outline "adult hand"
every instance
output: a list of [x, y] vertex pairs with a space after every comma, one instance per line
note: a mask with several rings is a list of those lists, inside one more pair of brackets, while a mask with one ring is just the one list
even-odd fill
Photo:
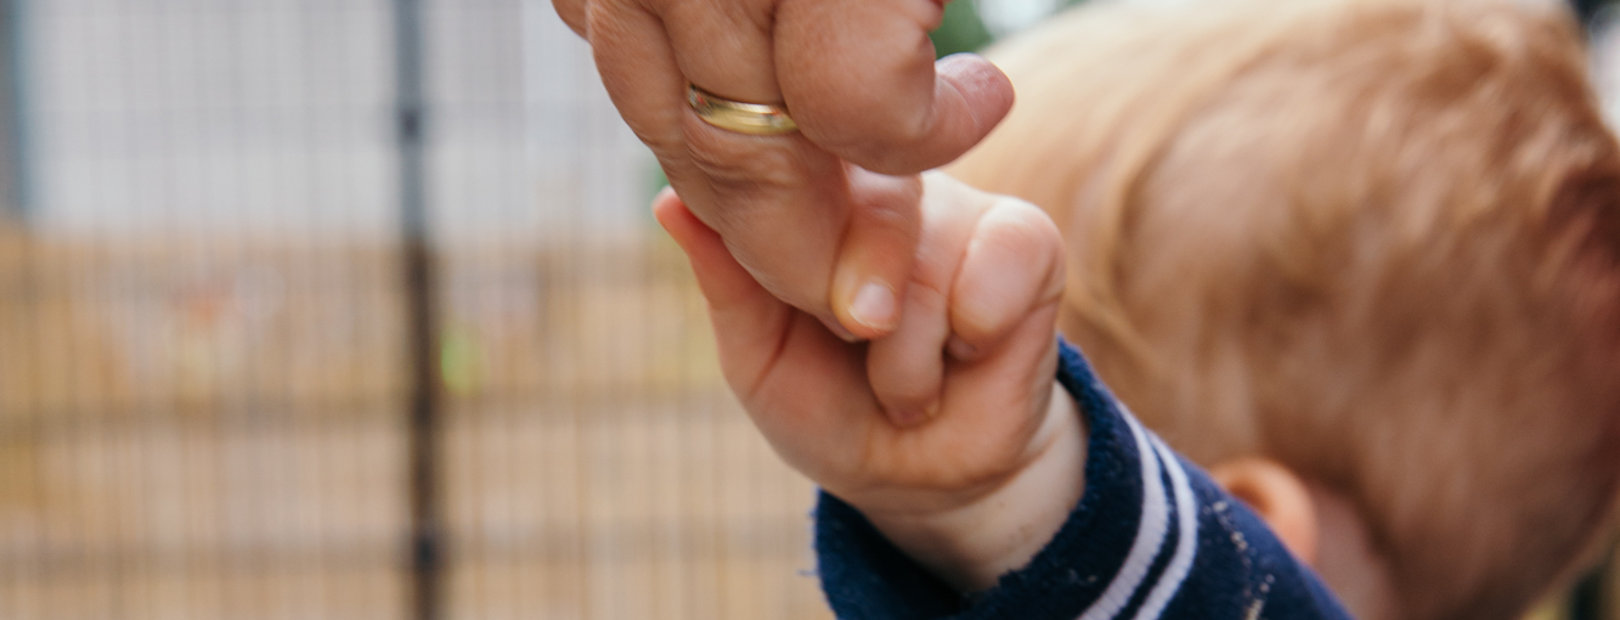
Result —
[[[774, 295], [815, 316], [845, 336], [873, 337], [892, 331], [900, 314], [898, 296], [910, 272], [918, 225], [916, 178], [904, 177], [949, 162], [981, 139], [1005, 115], [1012, 102], [1012, 88], [1000, 71], [976, 56], [955, 56], [936, 63], [928, 32], [940, 24], [944, 2], [933, 0], [553, 0], [560, 17], [590, 42], [604, 84], [623, 118], [656, 155], [673, 186], [700, 221], [719, 232], [736, 259]], [[688, 83], [733, 101], [785, 103], [801, 132], [772, 136], [747, 135], [709, 126], [685, 103]]]

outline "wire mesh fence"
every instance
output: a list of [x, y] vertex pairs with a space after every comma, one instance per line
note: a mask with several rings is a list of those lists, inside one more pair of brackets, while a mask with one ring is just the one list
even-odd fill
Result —
[[[721, 386], [701, 306], [679, 257], [643, 213], [656, 170], [606, 102], [584, 48], [541, 0], [137, 0], [0, 0], [0, 137], [0, 511], [0, 618], [806, 618], [826, 615], [807, 570], [810, 488], [775, 462]], [[402, 10], [413, 14], [420, 63], [402, 63]], [[410, 255], [419, 249], [428, 278], [413, 276]], [[418, 201], [422, 227], [411, 228], [410, 201]]]

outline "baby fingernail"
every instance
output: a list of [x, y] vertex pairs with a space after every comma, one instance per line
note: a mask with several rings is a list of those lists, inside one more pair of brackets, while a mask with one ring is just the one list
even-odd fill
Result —
[[833, 322], [827, 325], [834, 335], [846, 342], [852, 343], [859, 342], [860, 339], [854, 334], [840, 324]]
[[858, 337], [840, 324], [836, 318], [831, 318], [821, 317], [820, 321], [833, 335], [846, 342], [853, 343], [861, 341]]
[[951, 356], [959, 360], [970, 360], [974, 358], [978, 352], [976, 347], [957, 336], [952, 336], [949, 341], [947, 347]]
[[891, 411], [890, 417], [892, 422], [897, 426], [902, 428], [906, 428], [917, 425], [927, 420], [930, 416], [924, 410], [910, 408]]
[[859, 289], [851, 304], [850, 311], [851, 318], [865, 326], [880, 330], [887, 330], [893, 327], [896, 320], [896, 305], [893, 292], [889, 287], [877, 282], [868, 282]]
[[938, 416], [940, 412], [940, 403], [936, 400], [921, 408], [912, 407], [894, 410], [890, 413], [891, 420], [897, 427], [908, 428], [922, 424]]

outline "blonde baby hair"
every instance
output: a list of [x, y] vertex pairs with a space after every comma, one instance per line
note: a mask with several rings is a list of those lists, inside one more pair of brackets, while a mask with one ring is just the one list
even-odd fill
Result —
[[1292, 0], [1209, 2], [1174, 9], [1109, 6], [1067, 14], [991, 53], [1012, 77], [1020, 99], [1006, 122], [951, 170], [968, 183], [1044, 205], [1063, 229], [1072, 255], [1063, 327], [1124, 401], [1179, 449], [1205, 465], [1242, 455], [1265, 455], [1348, 497], [1366, 519], [1408, 616], [1418, 618], [1513, 617], [1572, 573], [1607, 530], [1620, 471], [1620, 157], [1589, 86], [1579, 34], [1567, 13], [1508, 1]]

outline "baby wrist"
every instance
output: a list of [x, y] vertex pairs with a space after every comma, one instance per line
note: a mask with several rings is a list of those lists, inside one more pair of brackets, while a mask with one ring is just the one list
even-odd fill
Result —
[[1062, 526], [1083, 495], [1086, 436], [1076, 405], [1064, 389], [1055, 385], [1045, 422], [1049, 427], [1040, 431], [1046, 444], [1024, 468], [999, 487], [972, 502], [944, 512], [922, 516], [867, 516], [880, 531], [906, 554], [958, 589], [970, 592], [992, 587], [1001, 575], [1026, 565]]

